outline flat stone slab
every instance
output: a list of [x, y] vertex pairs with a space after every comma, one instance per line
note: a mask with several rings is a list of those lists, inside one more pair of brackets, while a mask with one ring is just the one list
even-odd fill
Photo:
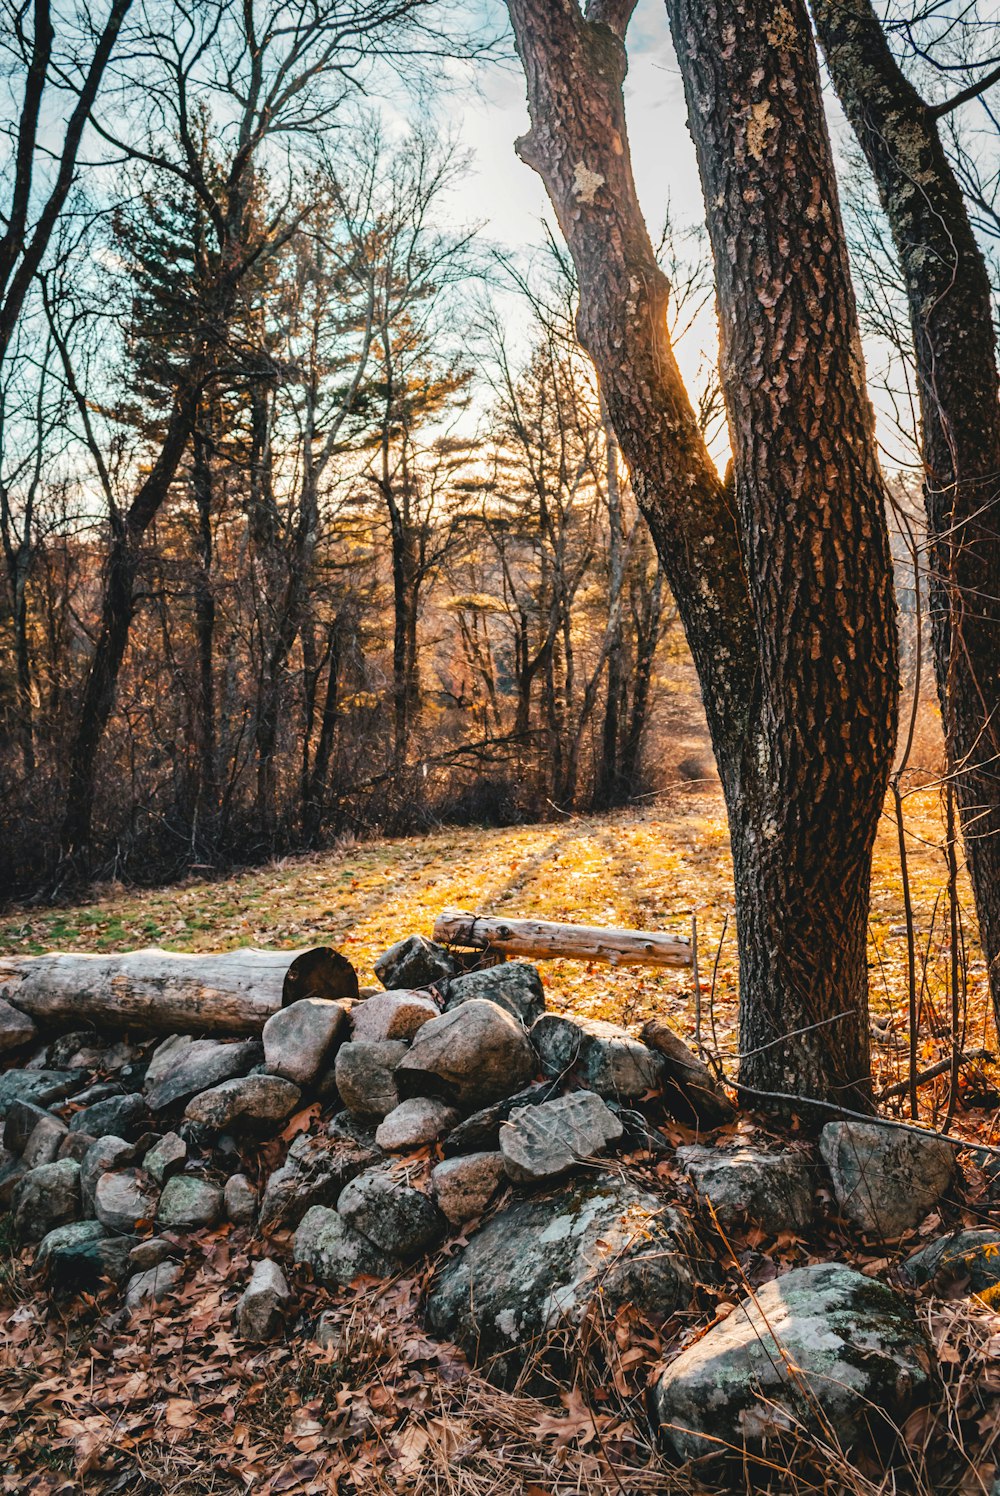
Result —
[[661, 1375], [653, 1394], [653, 1409], [664, 1443], [683, 1459], [742, 1454], [746, 1448], [757, 1453], [769, 1438], [788, 1436], [798, 1427], [822, 1436], [817, 1407], [845, 1450], [875, 1447], [890, 1431], [889, 1420], [900, 1428], [912, 1410], [933, 1393], [937, 1376], [931, 1348], [908, 1303], [891, 1288], [840, 1263], [796, 1268], [764, 1286], [676, 1358]]
[[278, 1130], [297, 1107], [301, 1099], [301, 1090], [296, 1084], [281, 1077], [270, 1075], [250, 1075], [227, 1081], [193, 1098], [185, 1108], [185, 1118], [218, 1132], [233, 1131], [256, 1137], [266, 1136]]
[[38, 1070], [14, 1069], [0, 1074], [0, 1118], [5, 1119], [13, 1103], [20, 1100], [32, 1103], [43, 1108], [65, 1098], [85, 1077], [80, 1070], [64, 1070], [42, 1069]]
[[599, 1299], [601, 1315], [610, 1319], [623, 1304], [630, 1303], [648, 1317], [659, 1321], [690, 1305], [696, 1278], [708, 1272], [697, 1242], [682, 1215], [628, 1179], [606, 1174], [581, 1179], [553, 1194], [522, 1200], [493, 1216], [441, 1270], [428, 1298], [427, 1317], [432, 1334], [456, 1341], [471, 1358], [489, 1363], [489, 1375], [508, 1382], [546, 1334], [578, 1326]]
[[623, 1125], [600, 1097], [593, 1092], [579, 1091], [541, 1104], [520, 1109], [500, 1128], [499, 1141], [507, 1175], [516, 1182], [538, 1182], [559, 1176], [582, 1161], [595, 1157], [623, 1136]]
[[188, 1035], [175, 1035], [162, 1042], [155, 1051], [146, 1072], [144, 1086], [147, 1102], [154, 1112], [189, 1100], [194, 1096], [232, 1078], [244, 1075], [263, 1058], [263, 1048], [257, 1040], [227, 1043], [210, 1039], [195, 1039]]

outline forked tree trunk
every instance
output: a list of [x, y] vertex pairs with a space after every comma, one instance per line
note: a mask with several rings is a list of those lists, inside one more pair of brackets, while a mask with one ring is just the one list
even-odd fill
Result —
[[1000, 396], [990, 280], [959, 185], [942, 144], [936, 123], [941, 111], [927, 105], [899, 69], [869, 0], [813, 0], [813, 14], [837, 93], [872, 170], [893, 237], [906, 288], [917, 369], [925, 482], [924, 494], [931, 550], [931, 610], [934, 657], [950, 771], [954, 779], [982, 943], [988, 966], [994, 1010], [1000, 1022]]
[[736, 463], [735, 493], [720, 482], [677, 369], [666, 325], [668, 286], [655, 260], [632, 180], [622, 95], [629, 0], [593, 6], [586, 21], [573, 0], [507, 0], [526, 77], [532, 126], [518, 153], [542, 174], [576, 265], [580, 289], [578, 331], [600, 374], [604, 398], [681, 614], [698, 673], [728, 808], [735, 867], [741, 979], [741, 1082], [749, 1091], [803, 1094], [853, 1107], [870, 1105], [865, 944], [871, 851], [890, 764], [895, 717], [896, 643], [884, 502], [815, 55], [801, 1], [784, 6], [782, 28], [766, 0], [676, 0], [668, 6], [688, 98], [716, 261], [727, 399]]

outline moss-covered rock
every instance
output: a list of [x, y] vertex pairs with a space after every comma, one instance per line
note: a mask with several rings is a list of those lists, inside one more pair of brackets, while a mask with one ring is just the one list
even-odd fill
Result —
[[608, 1317], [627, 1302], [652, 1318], [664, 1318], [689, 1305], [697, 1273], [698, 1244], [682, 1216], [627, 1179], [603, 1175], [575, 1183], [555, 1194], [524, 1200], [493, 1217], [443, 1269], [428, 1299], [428, 1321], [434, 1334], [455, 1340], [473, 1359], [495, 1358], [491, 1373], [503, 1381], [527, 1358], [538, 1338], [561, 1327], [578, 1325], [597, 1300]]
[[659, 1378], [652, 1403], [664, 1444], [682, 1459], [760, 1452], [799, 1431], [837, 1440], [845, 1450], [877, 1447], [936, 1387], [936, 1370], [931, 1347], [905, 1299], [886, 1285], [839, 1263], [797, 1268], [765, 1286], [676, 1358]]

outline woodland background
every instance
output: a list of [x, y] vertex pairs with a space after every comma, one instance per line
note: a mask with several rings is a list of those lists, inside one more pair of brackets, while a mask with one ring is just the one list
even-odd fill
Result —
[[[93, 156], [73, 177], [7, 338], [0, 382], [0, 786], [6, 830], [0, 896], [63, 890], [82, 874], [155, 881], [328, 844], [338, 836], [415, 831], [445, 822], [507, 824], [629, 804], [676, 782], [715, 776], [693, 671], [674, 607], [576, 332], [573, 263], [541, 224], [538, 245], [509, 252], [461, 220], [464, 155], [413, 69], [413, 45], [488, 67], [497, 41], [485, 32], [455, 38], [442, 8], [330, 5], [261, 52], [260, 99], [249, 101], [232, 57], [250, 45], [225, 4], [177, 14], [168, 33], [158, 7], [120, 5], [118, 46], [82, 148]], [[886, 399], [907, 439], [907, 323], [872, 195], [858, 192], [851, 219], [867, 332], [891, 357]], [[679, 344], [711, 332], [711, 265], [703, 233], [666, 222], [658, 251], [673, 284], [672, 333]], [[894, 478], [894, 527], [907, 680], [920, 649], [913, 561], [920, 543], [917, 479], [903, 468]], [[101, 22], [82, 15], [61, 35], [69, 112]], [[706, 347], [697, 395], [704, 432], [726, 458], [715, 348]], [[379, 36], [327, 70], [318, 58], [332, 25], [357, 26], [359, 12]], [[372, 97], [388, 86], [408, 96], [416, 128], [387, 125]], [[939, 768], [933, 705], [913, 762]], [[15, 24], [5, 43], [14, 81], [28, 42]], [[116, 546], [131, 567], [127, 600], [115, 604]], [[71, 113], [41, 121], [58, 148], [72, 127]], [[178, 459], [177, 411], [186, 390], [190, 412]], [[97, 666], [114, 629], [102, 697]]]

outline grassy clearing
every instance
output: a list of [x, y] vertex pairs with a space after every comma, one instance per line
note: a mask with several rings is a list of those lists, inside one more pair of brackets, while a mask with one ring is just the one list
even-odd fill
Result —
[[[372, 961], [389, 943], [414, 930], [430, 934], [436, 915], [447, 906], [598, 924], [616, 924], [689, 933], [692, 911], [697, 914], [703, 985], [715, 992], [703, 1035], [723, 1056], [736, 1054], [736, 961], [728, 836], [724, 805], [717, 787], [678, 788], [644, 808], [598, 817], [567, 817], [557, 822], [505, 828], [448, 829], [426, 836], [340, 846], [214, 880], [193, 880], [163, 889], [136, 891], [113, 885], [97, 888], [89, 902], [72, 908], [14, 909], [0, 921], [0, 953], [29, 954], [56, 948], [104, 952], [154, 944], [181, 951], [216, 950], [248, 945], [288, 947], [331, 942], [355, 961], [362, 983], [373, 981]], [[944, 822], [939, 792], [916, 788], [906, 801], [910, 876], [924, 979], [925, 1024], [922, 1060], [939, 1058], [948, 950], [945, 911]], [[613, 970], [597, 963], [551, 961], [543, 968], [551, 1007], [630, 1024], [658, 1011], [689, 1033], [693, 1030], [693, 983], [687, 971]], [[873, 1010], [892, 1021], [875, 1056], [879, 1082], [888, 1083], [901, 1073], [898, 1046], [904, 1041], [906, 983], [903, 896], [894, 822], [888, 809], [877, 842], [870, 931]], [[961, 893], [970, 957], [967, 1044], [993, 1043], [984, 969], [975, 945], [971, 898], [963, 876]]]

